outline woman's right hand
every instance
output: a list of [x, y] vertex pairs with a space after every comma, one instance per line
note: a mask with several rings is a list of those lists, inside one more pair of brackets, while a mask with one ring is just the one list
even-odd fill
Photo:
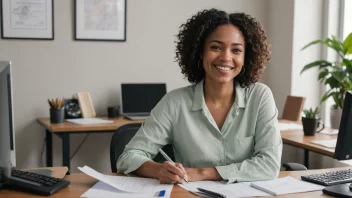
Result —
[[182, 164], [178, 163], [174, 163], [167, 161], [163, 162], [165, 163], [160, 164], [159, 168], [157, 171], [157, 177], [160, 181], [161, 183], [166, 184], [170, 184], [181, 183], [183, 182], [183, 178], [186, 179], [187, 179], [187, 174]]

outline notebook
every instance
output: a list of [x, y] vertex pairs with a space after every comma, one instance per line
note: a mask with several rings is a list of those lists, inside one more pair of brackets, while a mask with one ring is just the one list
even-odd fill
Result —
[[321, 190], [325, 188], [325, 186], [315, 184], [300, 180], [296, 179], [292, 177], [289, 176], [287, 177], [272, 180], [262, 181], [253, 182], [252, 181], [251, 186], [255, 188], [276, 196], [279, 195], [295, 193], [304, 192], [314, 191]]
[[149, 116], [151, 111], [162, 98], [166, 93], [166, 83], [139, 83], [141, 84], [136, 83], [130, 84], [126, 83], [122, 83], [121, 86], [121, 114], [126, 117], [132, 120], [136, 120], [145, 119]]

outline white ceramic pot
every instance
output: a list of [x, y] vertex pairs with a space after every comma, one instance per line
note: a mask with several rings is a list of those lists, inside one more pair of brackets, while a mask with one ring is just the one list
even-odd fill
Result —
[[338, 109], [333, 108], [333, 105], [330, 109], [330, 118], [331, 128], [335, 129], [339, 129], [342, 112], [342, 109], [338, 108]]

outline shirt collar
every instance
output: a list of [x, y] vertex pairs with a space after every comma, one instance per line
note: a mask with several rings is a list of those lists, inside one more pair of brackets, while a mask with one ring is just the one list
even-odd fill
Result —
[[203, 88], [204, 80], [202, 80], [197, 84], [196, 84], [194, 92], [192, 108], [192, 111], [196, 111], [202, 109], [203, 109], [203, 104], [205, 104], [204, 96], [203, 92]]
[[[191, 110], [194, 111], [196, 111], [204, 108], [205, 103], [204, 96], [204, 88], [203, 90], [204, 79], [197, 84], [196, 84], [194, 92], [192, 108]], [[246, 104], [246, 88], [241, 87], [237, 82], [236, 85], [236, 95], [235, 104], [240, 108], [245, 108]]]

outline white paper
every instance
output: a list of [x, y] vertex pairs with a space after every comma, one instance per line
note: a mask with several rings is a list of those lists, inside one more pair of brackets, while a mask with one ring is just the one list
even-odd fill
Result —
[[[123, 191], [117, 189], [111, 186], [100, 181], [97, 183], [91, 188], [83, 194], [82, 193], [81, 197], [108, 197], [106, 198], [112, 197], [117, 198], [115, 197], [122, 198], [132, 198], [130, 197], [139, 198], [153, 198], [157, 197], [158, 193], [158, 192], [154, 195], [139, 194], [133, 193], [127, 193]], [[171, 190], [167, 190], [164, 196], [164, 198], [166, 198], [170, 197], [171, 193]]]
[[125, 192], [138, 193], [146, 195], [150, 195], [155, 196], [156, 193], [162, 191], [160, 190], [170, 191], [170, 193], [174, 185], [170, 184], [160, 184], [160, 181], [156, 179], [144, 178], [137, 177], [115, 176], [104, 175], [87, 166], [82, 167], [84, 168], [79, 167], [77, 168], [86, 174], [103, 182], [117, 189]]
[[196, 182], [191, 182], [187, 183], [179, 184], [179, 186], [195, 194], [196, 194], [200, 192], [196, 188], [201, 188], [205, 189], [225, 195], [227, 197], [242, 197], [261, 196], [271, 196], [271, 195], [267, 193], [257, 189], [250, 186], [250, 183], [246, 182], [247, 183], [237, 183], [227, 184], [223, 182], [207, 181], [198, 181]]
[[105, 124], [111, 123], [115, 122], [111, 120], [106, 120], [95, 118], [80, 118], [76, 119], [66, 119], [66, 121], [77, 124]]
[[322, 130], [320, 133], [319, 131], [320, 134], [333, 135], [337, 135], [339, 131], [340, 130], [334, 129], [326, 129]]
[[305, 192], [316, 191], [321, 190], [325, 188], [325, 186], [315, 184], [296, 179], [288, 176], [288, 177], [281, 178], [273, 180], [263, 181], [253, 182], [252, 181], [251, 186], [267, 192], [273, 195], [280, 195], [294, 193]]
[[336, 146], [336, 144], [337, 140], [335, 139], [333, 140], [314, 140], [309, 142], [315, 144], [325, 147], [330, 148], [335, 148]]
[[278, 124], [280, 131], [293, 130], [301, 130], [303, 129], [302, 125], [301, 125], [294, 123], [278, 123]]

